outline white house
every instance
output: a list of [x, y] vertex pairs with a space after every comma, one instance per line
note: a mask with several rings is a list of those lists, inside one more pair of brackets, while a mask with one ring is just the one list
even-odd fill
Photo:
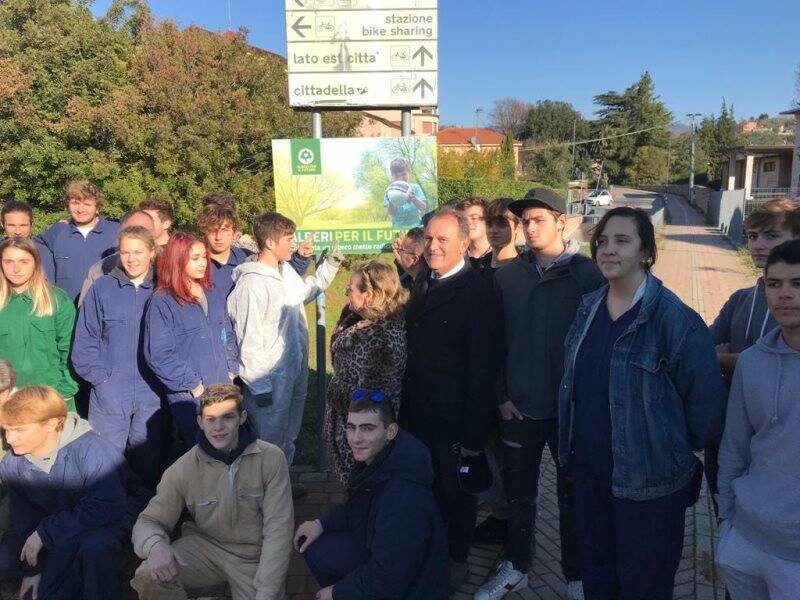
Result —
[[800, 201], [800, 106], [783, 112], [780, 114], [789, 115], [794, 115], [795, 119], [795, 134], [794, 153], [792, 165], [790, 185], [790, 194], [793, 199]]

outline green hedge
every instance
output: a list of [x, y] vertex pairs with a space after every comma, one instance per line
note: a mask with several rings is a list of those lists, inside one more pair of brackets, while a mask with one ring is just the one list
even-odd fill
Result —
[[[438, 178], [438, 189], [440, 204], [445, 204], [455, 199], [463, 199], [475, 196], [486, 197], [490, 199], [501, 197], [521, 198], [533, 187], [550, 187], [536, 182], [528, 181], [520, 181], [508, 179], [470, 179]], [[564, 190], [554, 190], [563, 195]]]

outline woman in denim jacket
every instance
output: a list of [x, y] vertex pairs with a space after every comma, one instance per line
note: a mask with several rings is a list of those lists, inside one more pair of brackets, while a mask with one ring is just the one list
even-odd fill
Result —
[[646, 212], [624, 206], [607, 212], [596, 228], [591, 243], [592, 255], [609, 285], [585, 296], [566, 340], [565, 373], [559, 394], [560, 428], [560, 461], [571, 469], [575, 482], [575, 514], [579, 563], [587, 600], [671, 600], [674, 576], [681, 558], [685, 509], [690, 505], [694, 484], [699, 482], [698, 462], [693, 453], [722, 432], [726, 391], [716, 360], [712, 338], [703, 320], [649, 272], [656, 258], [655, 232]]

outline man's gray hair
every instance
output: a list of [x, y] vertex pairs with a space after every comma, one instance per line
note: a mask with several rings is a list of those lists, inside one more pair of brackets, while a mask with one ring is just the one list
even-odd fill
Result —
[[460, 233], [460, 237], [462, 240], [469, 237], [469, 223], [464, 212], [449, 205], [445, 205], [438, 209], [431, 217], [428, 222], [440, 217], [451, 217], [457, 220]]

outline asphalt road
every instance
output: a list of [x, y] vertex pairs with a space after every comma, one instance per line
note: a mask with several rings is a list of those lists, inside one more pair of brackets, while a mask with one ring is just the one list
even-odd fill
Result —
[[629, 206], [643, 209], [652, 216], [656, 214], [663, 206], [663, 199], [659, 193], [618, 186], [612, 186], [612, 193], [614, 200], [612, 206], [600, 207], [590, 206], [588, 215], [591, 221], [598, 221], [609, 209], [621, 206]]

